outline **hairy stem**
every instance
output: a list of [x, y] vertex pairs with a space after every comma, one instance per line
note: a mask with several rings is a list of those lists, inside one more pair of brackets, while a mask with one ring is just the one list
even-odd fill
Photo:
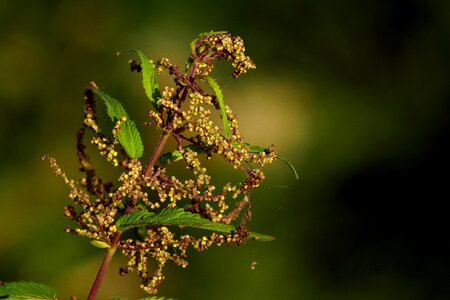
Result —
[[106, 253], [100, 268], [97, 274], [87, 299], [89, 300], [93, 300], [95, 299], [99, 289], [102, 281], [106, 273], [108, 267], [116, 250], [116, 248], [114, 247], [110, 247]]

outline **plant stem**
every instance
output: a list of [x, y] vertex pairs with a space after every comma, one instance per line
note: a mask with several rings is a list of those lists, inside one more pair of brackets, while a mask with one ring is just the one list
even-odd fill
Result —
[[194, 83], [195, 75], [197, 74], [195, 74], [198, 67], [198, 63], [196, 62], [194, 62], [189, 76], [189, 81], [192, 85]]
[[110, 247], [106, 253], [100, 268], [97, 274], [94, 282], [92, 286], [89, 294], [87, 299], [89, 300], [93, 300], [95, 299], [99, 289], [102, 281], [109, 265], [114, 254], [116, 250], [116, 248], [114, 247]]
[[165, 130], [161, 136], [157, 146], [156, 147], [145, 169], [144, 174], [145, 177], [148, 177], [154, 166], [164, 147], [170, 135], [171, 131], [167, 130]]

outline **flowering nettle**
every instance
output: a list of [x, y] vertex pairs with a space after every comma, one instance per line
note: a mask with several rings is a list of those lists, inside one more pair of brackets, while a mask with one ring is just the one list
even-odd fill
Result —
[[[187, 267], [187, 250], [190, 246], [201, 252], [214, 244], [243, 244], [247, 239], [272, 240], [272, 237], [247, 231], [246, 224], [251, 216], [251, 192], [264, 180], [264, 174], [260, 167], [278, 158], [273, 147], [264, 148], [247, 143], [240, 133], [236, 117], [225, 103], [219, 86], [213, 78], [209, 77], [215, 61], [222, 59], [230, 61], [234, 68], [232, 76], [237, 77], [256, 66], [246, 54], [242, 39], [223, 32], [200, 34], [191, 44], [191, 53], [184, 72], [165, 57], [154, 63], [141, 52], [136, 51], [139, 61], [130, 61], [131, 70], [141, 72], [145, 92], [153, 107], [149, 113], [150, 121], [146, 124], [155, 126], [161, 130], [160, 140], [147, 160], [141, 159], [144, 151], [139, 131], [119, 101], [104, 93], [92, 82], [84, 94], [84, 122], [77, 136], [77, 154], [84, 177], [77, 181], [68, 178], [61, 170], [54, 159], [47, 157], [56, 174], [62, 177], [70, 188], [69, 196], [75, 204], [65, 207], [65, 215], [74, 221], [74, 225], [67, 227], [65, 231], [89, 237], [95, 246], [107, 248], [111, 257], [117, 248], [129, 259], [128, 264], [120, 270], [121, 275], [135, 270], [141, 278], [141, 287], [149, 293], [156, 293], [158, 284], [164, 279], [162, 269], [168, 260], [182, 267]], [[214, 156], [220, 157], [234, 169], [244, 175], [241, 183], [226, 183], [222, 186], [216, 186], [208, 172], [206, 160]], [[113, 166], [123, 170], [115, 185], [100, 179], [86, 151], [86, 140], [96, 146], [98, 150]], [[111, 135], [103, 133], [97, 121], [96, 98], [102, 99], [105, 103], [108, 115], [115, 124]], [[192, 175], [186, 179], [181, 179], [167, 170], [167, 164], [183, 163]], [[174, 77], [174, 86], [159, 88], [156, 76], [162, 73], [168, 73]], [[179, 234], [180, 230], [172, 231], [177, 226], [204, 229], [203, 234]], [[165, 150], [168, 139], [174, 139], [177, 148]], [[140, 238], [132, 238], [124, 232], [137, 229]], [[153, 258], [157, 264], [157, 268], [149, 271], [148, 258]], [[221, 117], [221, 124], [215, 124], [210, 116], [216, 113]]]

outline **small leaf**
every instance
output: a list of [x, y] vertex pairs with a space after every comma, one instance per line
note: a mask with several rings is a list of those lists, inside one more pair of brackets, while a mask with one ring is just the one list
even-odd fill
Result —
[[259, 241], [271, 241], [275, 240], [275, 238], [271, 236], [263, 234], [253, 232], [249, 232], [249, 238]]
[[[165, 153], [160, 156], [159, 161], [160, 165], [165, 165], [182, 159], [182, 155], [180, 151], [179, 150], [175, 150], [175, 151]], [[193, 144], [183, 147], [186, 148], [190, 149], [195, 152], [200, 153], [202, 153], [206, 151], [201, 147], [197, 145]]]
[[[237, 229], [232, 225], [219, 222], [213, 222], [198, 215], [190, 212], [185, 211], [179, 208], [177, 209], [164, 209], [158, 213], [143, 211], [133, 212], [123, 216], [115, 223], [119, 230], [126, 230], [137, 227], [150, 225], [151, 226], [164, 226], [177, 225], [190, 227], [208, 230], [225, 233], [230, 233]], [[250, 232], [249, 232], [249, 238], [261, 241], [270, 241], [275, 239], [271, 236]]]
[[195, 46], [197, 42], [198, 41], [203, 38], [207, 36], [215, 35], [220, 34], [224, 34], [229, 33], [226, 31], [212, 31], [208, 32], [200, 33], [195, 39], [191, 41], [190, 45], [193, 52], [195, 51]]
[[299, 177], [299, 176], [295, 168], [290, 161], [280, 155], [277, 154], [277, 158], [282, 161], [286, 164], [287, 164], [290, 169], [291, 169], [295, 176], [298, 181]]
[[212, 31], [208, 32], [200, 33], [198, 36], [198, 38], [203, 38], [207, 36], [217, 35], [221, 34], [225, 34], [229, 32], [226, 31]]
[[102, 99], [103, 99], [105, 104], [107, 108], [107, 113], [113, 122], [117, 121], [120, 117], [124, 116], [128, 118], [128, 114], [127, 113], [120, 102], [109, 95], [96, 88], [91, 88], [92, 91]]
[[127, 113], [120, 102], [109, 95], [96, 88], [91, 88], [92, 91], [101, 98], [103, 99], [107, 108], [107, 113], [111, 120], [115, 122], [119, 120], [121, 117], [125, 117], [128, 119], [122, 123], [120, 129], [118, 133], [118, 139], [120, 143], [128, 155], [132, 158], [140, 158], [143, 154], [143, 150], [144, 150], [141, 137], [136, 125], [129, 117]]
[[5, 283], [2, 285], [0, 285], [0, 298], [12, 299], [17, 300], [43, 300], [56, 299], [56, 293], [54, 289], [43, 284], [32, 282], [19, 281], [21, 282], [15, 282]]
[[156, 71], [155, 69], [155, 65], [148, 59], [144, 53], [139, 50], [134, 50], [138, 55], [140, 59], [142, 71], [142, 83], [146, 94], [155, 108], [158, 109], [158, 106], [157, 102], [161, 95], [158, 84]]
[[98, 248], [104, 249], [105, 248], [110, 248], [109, 244], [103, 241], [97, 240], [91, 240], [90, 244], [91, 243], [94, 246]]
[[144, 149], [141, 137], [139, 132], [135, 124], [132, 120], [127, 120], [122, 123], [120, 129], [118, 133], [118, 139], [120, 143], [131, 158], [140, 158], [143, 154]]
[[179, 150], [175, 150], [175, 151], [165, 153], [160, 156], [158, 161], [161, 165], [165, 165], [169, 163], [177, 161], [181, 159], [182, 159], [182, 155], [180, 151]]
[[[277, 154], [276, 157], [278, 159], [282, 161], [290, 168], [297, 180], [299, 179], [299, 176], [295, 168], [289, 160], [282, 156]], [[269, 149], [260, 146], [254, 145], [247, 143], [244, 144], [249, 148], [249, 152], [252, 153], [259, 153], [267, 151]], [[237, 146], [237, 143], [234, 142], [232, 145], [235, 147]]]
[[214, 90], [219, 107], [226, 137], [229, 139], [231, 135], [230, 132], [229, 125], [228, 121], [222, 92], [219, 85], [218, 84], [214, 79], [208, 76], [206, 76], [206, 80], [213, 90]]

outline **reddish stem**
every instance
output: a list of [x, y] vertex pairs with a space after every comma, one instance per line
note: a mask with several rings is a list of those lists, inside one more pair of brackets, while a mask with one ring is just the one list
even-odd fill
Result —
[[89, 300], [93, 300], [95, 299], [103, 279], [106, 273], [108, 267], [116, 250], [116, 248], [114, 247], [110, 247], [106, 253], [101, 266], [97, 274], [94, 282], [87, 299]]
[[144, 174], [145, 177], [148, 177], [161, 153], [170, 135], [170, 131], [164, 131], [160, 138], [160, 139], [145, 169]]

